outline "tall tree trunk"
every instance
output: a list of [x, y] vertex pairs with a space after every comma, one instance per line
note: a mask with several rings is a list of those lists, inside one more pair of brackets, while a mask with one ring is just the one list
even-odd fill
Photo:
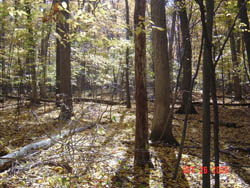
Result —
[[174, 40], [174, 36], [176, 32], [176, 27], [175, 29], [176, 21], [176, 12], [175, 10], [172, 14], [172, 22], [170, 34], [169, 39], [168, 54], [169, 59], [170, 71], [171, 91], [173, 88], [173, 77], [174, 79], [173, 72], [173, 62], [174, 64], [173, 57], [173, 48]]
[[211, 135], [210, 124], [210, 107], [209, 103], [210, 99], [210, 86], [211, 76], [210, 78], [211, 72], [211, 67], [213, 63], [212, 52], [212, 36], [213, 26], [214, 4], [214, 0], [206, 0], [206, 24], [205, 22], [202, 24], [207, 26], [203, 27], [205, 31], [204, 33], [205, 39], [204, 47], [203, 68], [203, 131], [202, 135], [203, 139], [202, 154], [203, 168], [207, 168], [207, 172], [203, 171], [202, 176], [203, 174], [203, 188], [210, 188], [210, 160], [211, 162], [210, 155], [210, 139]]
[[[61, 68], [60, 61], [61, 63], [60, 58], [60, 41], [57, 37], [56, 39], [56, 106], [59, 107], [60, 107], [60, 96], [61, 92], [60, 87], [61, 84], [59, 83], [61, 82], [60, 79], [60, 66]], [[56, 29], [56, 33], [59, 34], [60, 30], [59, 17], [59, 12], [57, 15]], [[59, 0], [53, 0], [52, 6], [54, 7], [58, 1]]]
[[[196, 113], [196, 112], [192, 104], [193, 103], [188, 103], [188, 93], [190, 88], [192, 76], [192, 52], [190, 34], [189, 27], [189, 23], [186, 10], [185, 0], [175, 0], [175, 2], [177, 6], [181, 24], [182, 42], [182, 55], [181, 59], [183, 66], [183, 68], [182, 89], [184, 90], [182, 98], [183, 98], [182, 103], [180, 109], [176, 112], [184, 114], [185, 113], [185, 109], [187, 108], [187, 112], [191, 114]], [[192, 97], [190, 100], [192, 101]], [[189, 106], [187, 105], [190, 104]]]
[[[125, 72], [126, 76], [126, 94], [127, 100], [126, 102], [127, 108], [131, 108], [130, 90], [129, 75], [129, 47], [127, 47], [126, 50], [126, 74]], [[130, 31], [129, 14], [129, 9], [128, 0], [125, 0], [126, 8], [126, 23], [127, 27], [126, 32], [126, 40], [130, 41], [129, 40], [129, 39], [132, 34]]]
[[29, 2], [25, 2], [25, 6], [27, 15], [28, 23], [27, 27], [28, 29], [28, 53], [26, 59], [27, 64], [30, 68], [31, 72], [32, 83], [31, 87], [32, 89], [31, 102], [34, 103], [39, 103], [38, 97], [37, 86], [37, 77], [36, 70], [35, 55], [35, 51], [36, 45], [34, 40], [32, 23], [31, 10], [31, 5]]
[[239, 14], [240, 20], [243, 24], [241, 27], [243, 34], [243, 36], [245, 44], [246, 51], [247, 53], [248, 65], [249, 71], [250, 69], [250, 32], [248, 16], [247, 12], [246, 3], [247, 0], [238, 0], [238, 6], [240, 10], [240, 16]]
[[[7, 96], [8, 92], [7, 90], [6, 75], [6, 63], [4, 58], [5, 54], [5, 38], [4, 40], [5, 34], [5, 20], [6, 22], [5, 18], [6, 12], [1, 13], [3, 14], [1, 23], [0, 40], [0, 48], [2, 57], [0, 59], [2, 67], [2, 94], [3, 96]], [[2, 1], [3, 11], [4, 11], [8, 10], [7, 9], [5, 0]]]
[[[240, 49], [237, 49], [236, 45], [235, 34], [233, 31], [231, 34], [230, 40], [231, 56], [233, 64], [233, 83], [234, 99], [237, 100], [241, 100], [242, 98], [241, 91], [241, 87], [240, 82], [241, 82], [238, 71], [239, 67], [239, 63], [237, 59], [237, 52], [238, 54]], [[240, 41], [237, 41], [239, 44], [240, 46]]]
[[[214, 0], [206, 0], [206, 10], [205, 10], [203, 2], [203, 0], [196, 0], [200, 7], [202, 26], [203, 31], [205, 40], [204, 44], [203, 67], [203, 120], [202, 143], [202, 164], [203, 162], [202, 169], [202, 184], [203, 188], [210, 188], [210, 160], [211, 162], [210, 155], [210, 139], [211, 135], [210, 128], [210, 92], [211, 70], [212, 65], [213, 67], [212, 50], [212, 37], [214, 6]], [[206, 13], [206, 18], [205, 15], [205, 11]]]
[[[216, 73], [214, 64], [211, 64], [211, 94], [213, 102], [214, 121], [214, 127], [213, 125], [214, 135], [214, 152], [215, 164], [215, 168], [218, 169], [219, 167], [219, 112], [218, 108], [217, 97], [216, 92], [217, 94], [216, 83]], [[215, 188], [219, 188], [219, 173], [216, 173], [215, 176]]]
[[[47, 56], [48, 52], [49, 40], [51, 30], [51, 26], [50, 24], [47, 34], [43, 29], [42, 33], [43, 37], [41, 41], [41, 51], [40, 55], [42, 64], [43, 71], [42, 72], [42, 79], [40, 83], [40, 92], [41, 98], [47, 98], [46, 86], [47, 76]], [[44, 0], [44, 4], [46, 4], [46, 0]]]
[[47, 76], [47, 58], [48, 46], [48, 42], [50, 33], [48, 33], [46, 37], [42, 39], [41, 44], [41, 53], [42, 69], [43, 67], [42, 74], [42, 79], [40, 83], [40, 94], [42, 98], [47, 98], [46, 86]]
[[172, 133], [172, 116], [170, 113], [171, 93], [170, 76], [170, 72], [168, 56], [167, 52], [168, 50], [168, 45], [166, 33], [166, 26], [165, 1], [159, 0], [151, 0], [151, 8], [152, 20], [155, 25], [152, 31], [152, 42], [153, 56], [155, 68], [155, 107], [153, 121], [153, 126], [151, 135], [150, 139], [154, 142], [155, 141], [161, 141], [172, 144], [178, 144], [174, 137]]
[[[219, 165], [219, 113], [217, 99], [216, 76], [216, 72], [215, 67], [216, 69], [216, 63], [211, 62], [211, 76], [210, 80], [211, 86], [211, 94], [213, 102], [213, 106], [214, 122], [213, 126], [214, 134], [214, 140], [213, 138], [214, 144], [214, 153], [215, 165], [215, 169], [219, 169], [220, 168]], [[220, 186], [220, 175], [219, 173], [215, 173], [215, 188], [219, 188]], [[216, 62], [215, 58], [216, 56], [216, 49], [217, 47], [219, 42], [216, 42], [213, 46], [213, 58]], [[215, 27], [214, 35], [216, 36], [217, 35], [217, 31]], [[224, 80], [223, 82], [223, 88], [224, 86]], [[223, 99], [223, 105], [224, 103], [224, 97]]]
[[135, 156], [134, 161], [136, 166], [145, 167], [145, 164], [149, 163], [150, 158], [148, 148], [149, 148], [148, 139], [148, 112], [147, 101], [146, 78], [146, 34], [144, 31], [145, 27], [144, 23], [145, 19], [146, 0], [135, 0], [134, 22], [135, 34], [134, 33], [135, 49], [135, 70], [136, 100], [136, 122], [135, 145]]
[[[60, 41], [57, 41], [57, 56], [58, 60], [57, 65], [59, 65], [58, 69], [59, 75], [59, 84], [60, 94], [63, 100], [63, 104], [61, 104], [61, 110], [60, 119], [65, 120], [71, 119], [73, 107], [72, 102], [72, 98], [71, 77], [71, 70], [70, 53], [71, 49], [69, 39], [69, 24], [67, 23], [67, 19], [69, 19], [69, 0], [64, 0], [62, 1], [58, 1], [59, 5], [61, 6], [63, 2], [67, 4], [67, 10], [61, 10], [58, 15], [59, 19], [57, 21], [57, 31], [60, 36]], [[59, 17], [62, 16], [61, 18]]]
[[[60, 81], [60, 66], [61, 68], [60, 61], [60, 50], [59, 45], [60, 47], [60, 43], [59, 39], [56, 39], [56, 47], [57, 45], [56, 50], [56, 106], [59, 107], [60, 105], [60, 94], [61, 92], [60, 87], [61, 83], [60, 85], [61, 82]], [[59, 33], [59, 23], [57, 23], [56, 26], [56, 32]]]

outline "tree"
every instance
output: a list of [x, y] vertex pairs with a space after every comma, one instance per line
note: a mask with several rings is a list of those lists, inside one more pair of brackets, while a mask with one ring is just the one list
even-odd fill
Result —
[[73, 106], [72, 103], [72, 98], [71, 77], [71, 72], [70, 53], [71, 49], [70, 45], [69, 30], [69, 25], [67, 21], [69, 18], [69, 0], [65, 0], [63, 1], [55, 2], [57, 3], [53, 6], [61, 6], [62, 8], [58, 14], [57, 19], [57, 31], [60, 37], [60, 40], [57, 40], [57, 51], [56, 49], [57, 57], [57, 63], [57, 67], [59, 74], [58, 76], [59, 80], [59, 88], [60, 94], [63, 100], [63, 104], [61, 104], [61, 111], [60, 118], [64, 120], [70, 119], [72, 115]]
[[247, 54], [248, 63], [249, 71], [250, 69], [250, 33], [249, 22], [248, 17], [247, 10], [246, 6], [247, 0], [238, 0], [238, 6], [240, 10], [238, 11], [240, 11], [240, 15], [239, 15], [241, 23], [241, 28], [243, 33], [244, 43], [245, 41], [245, 46]]
[[28, 31], [27, 46], [28, 46], [27, 53], [26, 62], [29, 67], [30, 67], [32, 80], [32, 87], [31, 103], [39, 103], [38, 97], [37, 86], [37, 76], [36, 71], [35, 54], [35, 50], [36, 46], [33, 34], [32, 18], [31, 11], [31, 3], [27, 1], [25, 1], [25, 7], [27, 15], [27, 27]]
[[233, 66], [233, 82], [234, 88], [233, 86], [234, 94], [234, 99], [236, 100], [240, 100], [242, 99], [241, 92], [241, 87], [240, 83], [241, 81], [239, 75], [239, 64], [237, 56], [238, 55], [240, 54], [239, 49], [240, 51], [240, 39], [238, 39], [236, 43], [235, 38], [235, 34], [236, 33], [232, 32], [230, 38], [231, 57], [232, 58]]
[[176, 12], [174, 9], [174, 12], [172, 14], [172, 21], [170, 33], [169, 40], [168, 51], [168, 55], [170, 67], [170, 74], [171, 86], [171, 90], [173, 87], [173, 62], [174, 64], [173, 57], [173, 49], [174, 39], [176, 31], [175, 28], [176, 30], [175, 24], [176, 26]]
[[[43, 69], [42, 74], [42, 80], [40, 82], [40, 92], [41, 98], [47, 98], [46, 86], [47, 76], [47, 57], [48, 55], [49, 39], [51, 31], [51, 23], [48, 30], [47, 33], [43, 27], [42, 32], [43, 39], [42, 37], [41, 41], [41, 49], [40, 56]], [[44, 0], [44, 4], [46, 4], [46, 0]], [[45, 15], [45, 11], [43, 11], [44, 17]]]
[[170, 72], [169, 62], [167, 53], [168, 49], [168, 43], [166, 33], [166, 26], [165, 1], [159, 0], [151, 0], [151, 12], [152, 20], [154, 24], [152, 32], [152, 40], [153, 58], [155, 74], [155, 107], [153, 121], [153, 125], [151, 134], [150, 138], [153, 142], [156, 141], [161, 141], [172, 144], [178, 144], [174, 137], [172, 133], [172, 115], [170, 112], [171, 95]]
[[140, 167], [144, 167], [146, 163], [149, 163], [150, 157], [149, 159], [148, 142], [148, 113], [147, 101], [146, 78], [146, 38], [144, 20], [145, 22], [145, 12], [146, 0], [136, 0], [135, 3], [134, 22], [135, 32], [134, 36], [135, 46], [135, 78], [136, 92], [135, 96], [136, 100], [136, 122], [135, 145], [135, 155], [134, 162], [135, 160], [135, 165]]
[[[188, 93], [190, 88], [192, 76], [192, 51], [190, 34], [189, 27], [189, 23], [186, 10], [185, 0], [175, 0], [175, 4], [177, 5], [178, 12], [180, 19], [181, 30], [182, 36], [182, 52], [181, 62], [183, 65], [183, 71], [182, 88], [184, 91], [182, 97], [182, 103], [180, 109], [176, 112], [179, 113], [184, 114], [187, 107], [187, 112], [191, 114], [196, 113], [196, 112], [192, 104], [193, 103], [188, 103], [188, 98], [189, 94]], [[191, 104], [188, 106], [186, 105]]]
[[[130, 90], [129, 81], [129, 47], [127, 47], [126, 50], [126, 90], [127, 104], [127, 108], [131, 108]], [[127, 27], [126, 34], [126, 38], [128, 41], [131, 35], [129, 21], [129, 9], [128, 0], [125, 0], [126, 8], [126, 21]]]
[[3, 96], [7, 96], [8, 92], [7, 90], [6, 75], [6, 63], [4, 58], [3, 57], [5, 54], [5, 29], [6, 23], [5, 25], [6, 20], [5, 19], [7, 12], [6, 13], [7, 7], [6, 9], [6, 4], [5, 0], [2, 1], [1, 13], [2, 11], [1, 17], [2, 21], [1, 22], [0, 41], [0, 48], [2, 57], [0, 58], [2, 69], [2, 94]]
[[[203, 0], [196, 0], [200, 7], [202, 25], [202, 29], [204, 34], [204, 43], [203, 66], [203, 107], [203, 118], [202, 141], [202, 179], [203, 185], [202, 183], [203, 188], [210, 188], [210, 160], [211, 162], [210, 155], [210, 139], [211, 135], [210, 126], [210, 91], [211, 71], [211, 67], [213, 67], [212, 48], [212, 35], [213, 25], [214, 5], [214, 1], [212, 0], [206, 0], [206, 11], [203, 2]], [[205, 12], [207, 13], [205, 17]]]

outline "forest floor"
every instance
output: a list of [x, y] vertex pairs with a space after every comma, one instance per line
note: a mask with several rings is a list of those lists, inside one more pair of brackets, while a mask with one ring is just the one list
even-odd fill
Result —
[[[166, 146], [150, 146], [151, 160], [155, 168], [146, 168], [142, 171], [133, 167], [135, 117], [135, 105], [130, 110], [121, 105], [111, 106], [92, 103], [82, 103], [74, 105], [74, 118], [65, 125], [58, 121], [59, 110], [52, 104], [48, 103], [33, 107], [22, 106], [19, 115], [15, 101], [7, 101], [1, 106], [0, 117], [0, 157], [12, 152], [26, 145], [52, 136], [60, 133], [62, 129], [82, 126], [88, 124], [97, 124], [92, 128], [70, 136], [48, 148], [30, 152], [25, 158], [13, 161], [12, 167], [0, 173], [0, 188], [19, 187], [96, 187], [136, 187], [140, 188], [147, 187], [157, 188], [164, 187], [176, 188], [187, 187], [195, 188], [201, 187], [201, 178], [200, 169], [202, 165], [201, 157], [202, 135], [202, 108], [195, 105], [198, 114], [189, 116], [187, 134], [184, 151], [176, 180], [172, 180], [179, 148]], [[221, 187], [234, 188], [245, 188], [250, 187], [250, 140], [249, 136], [250, 130], [250, 108], [241, 106], [225, 107], [219, 106], [220, 120], [226, 123], [235, 123], [236, 127], [228, 127], [222, 123], [220, 127], [220, 165], [225, 167], [220, 171]], [[181, 137], [184, 115], [175, 114], [173, 133], [179, 142]], [[149, 103], [149, 123], [152, 124], [153, 104]], [[213, 169], [214, 163], [211, 162], [211, 178], [214, 178]], [[213, 160], [213, 144], [211, 144], [211, 156]]]

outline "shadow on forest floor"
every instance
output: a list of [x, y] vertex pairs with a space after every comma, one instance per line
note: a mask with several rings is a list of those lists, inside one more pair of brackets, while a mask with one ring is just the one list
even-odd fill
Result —
[[[248, 114], [250, 113], [250, 109], [246, 107], [225, 107], [219, 106], [220, 118], [220, 122], [235, 123], [237, 127], [227, 127], [220, 123], [220, 166], [224, 166], [228, 167], [228, 172], [222, 173], [220, 175], [220, 180], [222, 183], [231, 182], [233, 186], [239, 186], [245, 187], [246, 183], [250, 186], [250, 142], [248, 134], [250, 130], [249, 124], [250, 118]], [[197, 175], [199, 172], [199, 170], [202, 165], [200, 161], [202, 160], [201, 145], [202, 147], [202, 109], [199, 107], [195, 107], [200, 114], [194, 115], [190, 115], [188, 126], [188, 130], [186, 139], [185, 144], [184, 155], [191, 156], [189, 162], [184, 165], [186, 165], [197, 169]], [[181, 131], [183, 123], [181, 120], [185, 115], [176, 115], [177, 119], [174, 124], [177, 125], [174, 127], [175, 131], [175, 135], [180, 139]], [[213, 123], [211, 126], [211, 161], [214, 162], [213, 152], [214, 154], [213, 145]], [[214, 169], [212, 164], [211, 173], [211, 177], [214, 178], [213, 169]], [[211, 121], [213, 121], [213, 115], [211, 112]], [[233, 178], [233, 180], [229, 181], [230, 178]], [[212, 112], [212, 105], [211, 110]]]
[[[178, 148], [161, 146], [154, 147], [150, 146], [151, 160], [155, 168], [135, 169], [133, 164], [134, 154], [135, 112], [134, 108], [127, 110], [125, 107], [117, 106], [112, 108], [112, 114], [115, 118], [111, 123], [109, 111], [103, 115], [103, 121], [94, 128], [85, 132], [81, 133], [75, 135], [77, 142], [75, 145], [77, 149], [75, 155], [77, 159], [72, 165], [79, 174], [82, 179], [78, 184], [85, 187], [121, 187], [153, 187], [165, 187], [178, 188], [201, 187], [201, 178], [200, 170], [201, 164], [202, 116], [201, 108], [197, 107], [198, 114], [194, 115], [190, 115], [184, 151], [176, 180], [172, 180], [173, 173], [177, 159]], [[250, 132], [249, 124], [250, 120], [248, 116], [250, 109], [246, 108], [242, 109], [238, 109], [220, 108], [221, 119], [225, 122], [231, 122], [237, 124], [236, 128], [220, 127], [220, 149], [225, 152], [220, 152], [221, 166], [228, 166], [229, 170], [228, 174], [221, 174], [221, 185], [225, 187], [230, 187], [237, 186], [241, 188], [246, 187], [247, 182], [249, 186], [249, 165], [250, 167], [249, 153], [234, 148], [249, 148], [250, 141], [246, 134]], [[39, 127], [35, 122], [28, 119], [33, 116], [28, 114], [28, 110], [24, 109], [26, 113], [21, 115], [24, 119], [23, 123], [17, 125], [17, 127], [1, 121], [8, 121], [13, 117], [13, 113], [5, 113], [0, 122], [2, 127], [6, 126], [6, 130], [10, 131], [18, 132], [18, 128], [24, 131], [19, 133], [25, 133], [25, 137], [32, 137], [32, 130], [34, 129], [38, 131]], [[41, 184], [46, 185], [52, 177], [55, 179], [62, 176], [54, 168], [42, 166], [44, 167], [23, 168], [31, 181], [35, 181], [40, 178]], [[50, 160], [54, 161], [60, 149], [56, 145], [46, 150], [44, 150], [31, 161]], [[180, 140], [183, 122], [182, 121], [183, 115], [178, 114], [173, 122], [174, 126], [173, 131], [177, 139]], [[41, 119], [46, 114], [57, 114], [55, 109], [46, 108], [45, 114], [41, 112], [44, 109], [34, 109]], [[13, 176], [6, 174], [6, 182], [10, 182], [14, 185], [17, 183]], [[183, 170], [187, 165], [195, 168], [193, 172], [184, 174]], [[10, 140], [6, 140], [11, 143], [15, 140], [22, 139], [15, 135]], [[80, 121], [81, 125], [87, 123], [84, 116], [82, 121]], [[58, 123], [54, 120], [49, 122], [50, 128], [52, 123]], [[50, 175], [43, 178], [42, 173]], [[213, 145], [211, 145], [211, 154], [213, 154]], [[39, 176], [31, 176], [35, 173], [39, 174]], [[0, 129], [0, 135], [5, 133]], [[96, 112], [97, 110], [93, 108], [92, 111]], [[28, 165], [28, 162], [22, 165]], [[246, 183], [240, 183], [241, 180]], [[105, 109], [105, 105], [101, 106]], [[149, 114], [151, 118], [153, 114]]]

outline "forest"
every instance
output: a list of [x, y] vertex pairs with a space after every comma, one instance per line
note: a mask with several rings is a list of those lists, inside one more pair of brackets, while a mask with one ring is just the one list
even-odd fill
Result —
[[134, 188], [246, 188], [250, 187], [250, 28], [249, 23], [250, 1], [246, 0], [81, 0], [0, 0], [0, 188], [52, 187], [57, 188], [102, 188], [107, 187]]

